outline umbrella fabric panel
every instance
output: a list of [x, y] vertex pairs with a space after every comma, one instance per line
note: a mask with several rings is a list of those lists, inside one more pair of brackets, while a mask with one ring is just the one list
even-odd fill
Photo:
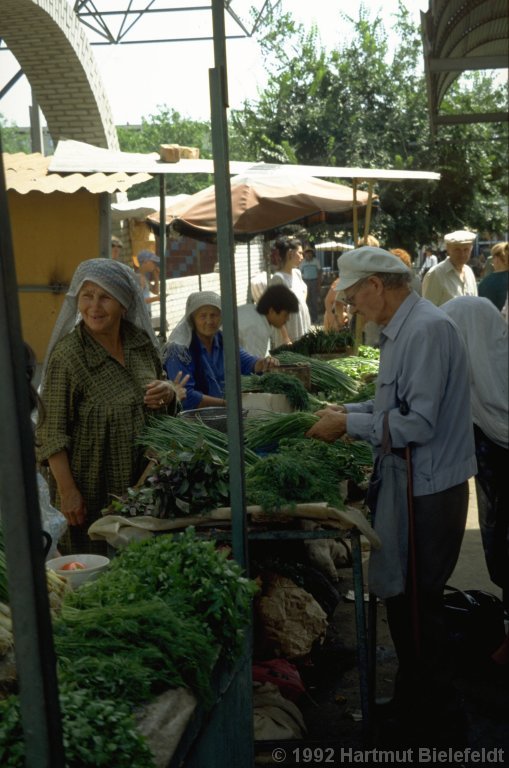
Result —
[[[264, 172], [234, 177], [231, 183], [233, 228], [236, 235], [246, 236], [271, 230], [318, 213], [342, 214], [353, 210], [353, 190], [349, 187], [315, 178], [300, 178], [289, 175], [268, 173]], [[188, 233], [192, 230], [196, 233], [211, 234], [216, 232], [215, 191], [213, 186], [194, 194], [176, 210], [167, 213], [166, 224], [172, 223], [181, 233]], [[363, 209], [367, 204], [368, 192], [357, 192], [357, 207]], [[159, 223], [159, 215], [155, 213], [148, 218], [154, 225]]]

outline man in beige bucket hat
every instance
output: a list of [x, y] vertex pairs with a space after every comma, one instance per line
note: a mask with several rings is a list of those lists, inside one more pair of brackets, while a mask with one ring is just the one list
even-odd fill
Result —
[[478, 296], [477, 285], [473, 270], [468, 266], [476, 233], [466, 230], [458, 230], [445, 235], [444, 240], [447, 252], [447, 258], [429, 270], [424, 277], [422, 289], [422, 296], [438, 306], [455, 297], [464, 295], [471, 296]]

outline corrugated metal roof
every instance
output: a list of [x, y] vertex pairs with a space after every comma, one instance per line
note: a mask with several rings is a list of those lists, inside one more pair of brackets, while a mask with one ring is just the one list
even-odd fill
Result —
[[38, 153], [31, 154], [19, 153], [13, 154], [3, 153], [3, 161], [5, 170], [7, 190], [13, 190], [21, 194], [37, 191], [47, 194], [54, 192], [73, 193], [83, 188], [94, 194], [105, 193], [125, 192], [135, 185], [153, 178], [147, 173], [138, 173], [131, 175], [124, 172], [106, 173], [93, 173], [87, 176], [77, 172], [66, 176], [48, 171], [52, 157], [46, 157]]
[[509, 64], [509, 6], [507, 0], [430, 0], [429, 10], [421, 15], [425, 65], [432, 126], [439, 123], [455, 122], [500, 121], [507, 118], [507, 112], [491, 113], [481, 116], [474, 113], [470, 114], [471, 120], [460, 119], [456, 116], [438, 116], [440, 105], [449, 87], [464, 71], [478, 69], [490, 69], [507, 68]]

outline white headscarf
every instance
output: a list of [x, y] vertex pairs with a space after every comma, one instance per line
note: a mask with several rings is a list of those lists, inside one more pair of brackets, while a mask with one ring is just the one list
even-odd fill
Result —
[[152, 327], [146, 304], [134, 271], [123, 263], [112, 259], [98, 258], [81, 262], [76, 269], [52, 333], [47, 349], [42, 371], [41, 384], [44, 380], [48, 362], [55, 345], [68, 333], [72, 330], [80, 319], [80, 314], [78, 308], [78, 295], [84, 283], [90, 281], [98, 285], [114, 297], [126, 310], [125, 318], [139, 328], [145, 331], [159, 352], [159, 345]]
[[470, 296], [460, 296], [448, 301], [440, 307], [456, 324], [466, 345], [468, 354], [471, 386], [471, 399], [473, 420], [491, 441], [507, 448], [509, 444], [509, 415], [508, 378], [509, 368], [508, 327], [500, 313], [489, 299]]
[[210, 291], [201, 291], [192, 293], [187, 297], [185, 314], [171, 333], [168, 339], [168, 344], [177, 344], [185, 347], [189, 347], [191, 343], [193, 329], [192, 316], [195, 311], [204, 306], [213, 306], [221, 311], [221, 298], [217, 293]]

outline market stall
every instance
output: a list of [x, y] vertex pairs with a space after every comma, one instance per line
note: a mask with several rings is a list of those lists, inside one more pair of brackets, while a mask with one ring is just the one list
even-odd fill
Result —
[[[330, 360], [287, 352], [276, 353], [296, 367], [305, 359], [310, 370], [310, 392], [298, 377], [282, 373], [267, 374], [263, 377], [243, 377], [242, 390], [248, 393], [256, 384], [268, 394], [286, 392], [292, 409], [288, 414], [244, 410], [246, 519], [250, 574], [264, 585], [263, 572], [276, 570], [281, 578], [287, 578], [292, 570], [321, 572], [321, 581], [333, 595], [341, 575], [336, 569], [335, 559], [340, 553], [343, 566], [353, 567], [360, 681], [362, 686], [363, 722], [366, 732], [370, 726], [368, 650], [364, 611], [362, 561], [369, 547], [380, 545], [361, 505], [348, 502], [349, 487], [358, 488], [364, 483], [371, 467], [371, 449], [366, 445], [341, 441], [334, 445], [318, 444], [304, 437], [317, 418], [313, 412], [328, 400], [341, 402], [367, 396], [377, 369], [377, 352], [365, 350], [366, 357], [333, 355]], [[209, 415], [206, 408], [190, 417], [184, 412], [180, 418], [154, 418], [141, 438], [152, 463], [141, 483], [114, 501], [88, 532], [93, 539], [102, 539], [119, 550], [134, 541], [160, 537], [193, 526], [202, 539], [231, 544], [233, 512], [230, 505], [228, 463], [230, 450], [224, 414]], [[300, 641], [305, 632], [305, 609], [300, 615], [300, 629], [290, 631], [283, 621], [278, 637], [285, 637], [286, 646], [270, 643], [263, 652], [284, 655], [285, 648], [301, 647], [296, 660], [291, 653], [289, 662], [301, 663], [319, 637], [311, 634], [311, 645]], [[323, 609], [313, 604], [324, 631], [328, 624]], [[273, 554], [288, 549], [287, 562], [273, 562]], [[316, 600], [305, 587], [299, 599]], [[290, 577], [287, 588], [300, 589]]]

